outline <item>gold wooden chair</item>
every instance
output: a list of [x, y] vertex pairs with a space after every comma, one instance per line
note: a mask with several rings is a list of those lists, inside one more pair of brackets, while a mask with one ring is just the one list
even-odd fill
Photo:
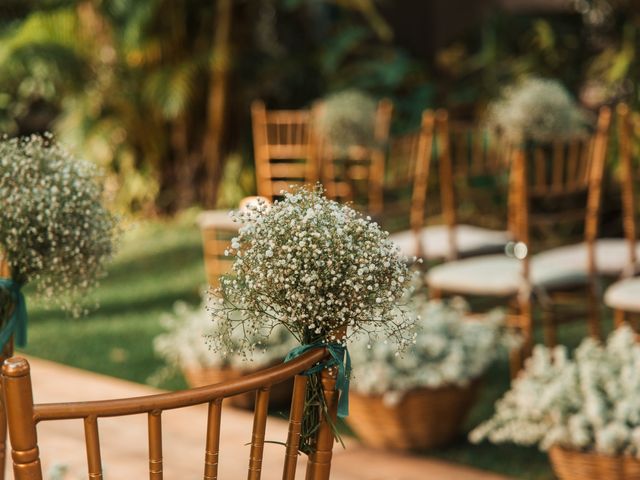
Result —
[[[365, 192], [365, 204], [361, 206], [372, 214], [380, 214], [383, 209], [383, 189], [385, 169], [385, 150], [389, 140], [390, 127], [393, 110], [393, 103], [388, 99], [383, 99], [379, 101], [376, 114], [374, 135], [377, 146], [372, 148], [365, 148], [361, 146], [353, 146], [345, 156], [336, 156], [330, 145], [319, 137], [317, 146], [318, 170], [328, 198], [342, 201], [359, 202], [358, 193], [358, 185], [364, 186]], [[315, 105], [316, 114], [321, 105]]]
[[486, 215], [496, 211], [506, 204], [508, 164], [508, 153], [500, 139], [490, 135], [484, 127], [478, 124], [450, 120], [447, 110], [438, 110], [436, 114], [436, 137], [438, 174], [443, 225], [437, 230], [424, 233], [427, 237], [431, 232], [432, 242], [431, 255], [427, 250], [427, 255], [434, 259], [449, 260], [503, 251], [512, 236], [504, 224], [501, 230], [498, 225], [481, 225], [478, 213], [484, 220], [491, 216], [494, 220], [501, 215]]
[[[512, 355], [512, 372], [516, 373], [532, 347], [533, 333], [532, 301], [535, 297], [543, 307], [543, 321], [546, 344], [555, 344], [555, 328], [558, 321], [575, 317], [559, 314], [553, 302], [561, 299], [561, 294], [574, 291], [587, 292], [589, 311], [588, 321], [590, 333], [595, 336], [600, 335], [596, 281], [595, 250], [602, 183], [611, 113], [606, 107], [600, 111], [596, 132], [592, 135], [543, 146], [533, 145], [513, 149], [511, 162], [509, 204], [509, 223], [515, 242], [511, 254], [488, 255], [451, 262], [434, 267], [428, 272], [426, 280], [434, 297], [447, 293], [494, 298], [508, 303], [514, 309], [509, 323], [523, 332], [524, 344], [522, 350]], [[567, 221], [578, 212], [584, 220], [585, 229], [584, 234], [589, 258], [587, 270], [578, 267], [570, 261], [563, 262], [554, 256], [550, 258], [543, 254], [531, 255], [531, 230], [539, 220], [534, 214], [533, 208], [538, 202], [551, 202], [556, 209], [554, 222]], [[566, 199], [582, 197], [580, 209]]]
[[[0, 397], [0, 480], [4, 480], [5, 476], [6, 455], [7, 443], [6, 445], [7, 433], [7, 428], [6, 413], [4, 403]], [[5, 254], [0, 249], [0, 278], [10, 278], [10, 268]], [[13, 355], [14, 346], [13, 343], [13, 338], [11, 338], [0, 353], [0, 364]]]
[[229, 248], [231, 239], [237, 234], [239, 226], [229, 216], [229, 211], [225, 210], [203, 211], [198, 218], [198, 224], [200, 228], [202, 237], [205, 270], [208, 284], [215, 288], [219, 286], [219, 278], [230, 271], [233, 263], [234, 258], [224, 255], [225, 251]]
[[291, 185], [301, 185], [309, 183], [315, 183], [318, 179], [314, 136], [311, 124], [311, 114], [309, 110], [267, 110], [263, 102], [255, 100], [251, 106], [257, 190], [258, 195], [265, 197], [272, 201], [281, 196], [281, 192], [290, 190]]
[[[289, 422], [289, 430], [284, 457], [283, 479], [294, 480], [296, 471], [302, 418], [305, 400], [307, 377], [301, 373], [328, 357], [324, 348], [307, 353], [289, 362], [240, 379], [193, 389], [134, 398], [70, 403], [34, 404], [29, 363], [24, 359], [15, 357], [6, 361], [2, 370], [3, 397], [6, 405], [15, 480], [39, 480], [43, 478], [37, 435], [37, 425], [43, 422], [74, 419], [82, 420], [84, 427], [89, 479], [103, 479], [99, 433], [99, 420], [108, 417], [134, 415], [147, 415], [149, 443], [149, 478], [159, 480], [163, 478], [162, 412], [168, 410], [208, 403], [207, 431], [203, 447], [204, 479], [217, 479], [219, 459], [220, 429], [223, 399], [246, 392], [257, 391], [247, 479], [260, 480], [270, 387], [289, 378], [294, 378], [294, 390]], [[306, 475], [307, 480], [329, 480], [334, 439], [331, 424], [323, 416], [315, 438], [315, 452], [308, 457]], [[337, 397], [335, 372], [326, 368], [321, 374], [330, 417], [335, 421], [337, 409]]]
[[[233, 221], [229, 214], [230, 210], [212, 210], [202, 212], [198, 217], [197, 221], [200, 228], [202, 237], [205, 271], [208, 284], [216, 289], [219, 285], [219, 278], [230, 271], [235, 258], [225, 255], [225, 251], [229, 248], [231, 239], [238, 234], [239, 224]], [[239, 207], [241, 210], [248, 204], [259, 198], [268, 202], [266, 197], [251, 196], [245, 198], [240, 202]]]
[[391, 234], [389, 238], [398, 246], [404, 255], [411, 256], [423, 257], [425, 251], [423, 230], [432, 227], [425, 227], [426, 201], [434, 138], [435, 118], [433, 112], [425, 111], [422, 116], [421, 128], [416, 131], [395, 137], [390, 140], [386, 175], [384, 188], [388, 195], [385, 199], [383, 211], [379, 217], [380, 221], [388, 228], [395, 230], [393, 223], [402, 222], [401, 226], [406, 226], [410, 228]]
[[634, 116], [627, 105], [622, 104], [617, 107], [618, 121], [618, 139], [623, 207], [623, 224], [625, 235], [624, 247], [618, 247], [625, 249], [627, 261], [626, 268], [621, 268], [620, 273], [622, 278], [610, 285], [604, 295], [604, 303], [614, 310], [616, 327], [635, 319], [636, 331], [638, 327], [637, 321], [640, 316], [640, 277], [637, 276], [640, 271], [640, 265], [638, 261], [640, 257], [640, 244], [637, 237], [637, 208], [635, 191], [638, 175], [633, 163], [633, 156], [634, 140], [640, 139], [640, 118]]

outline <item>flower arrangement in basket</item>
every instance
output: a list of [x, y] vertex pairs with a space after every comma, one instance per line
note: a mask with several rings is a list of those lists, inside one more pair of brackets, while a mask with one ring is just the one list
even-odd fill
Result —
[[[236, 353], [224, 356], [219, 354], [212, 353], [207, 344], [206, 338], [217, 334], [218, 324], [212, 324], [206, 300], [197, 308], [193, 308], [183, 302], [176, 302], [172, 314], [167, 314], [162, 317], [161, 322], [165, 332], [155, 337], [153, 345], [156, 354], [165, 360], [166, 366], [156, 372], [149, 380], [153, 384], [159, 384], [169, 375], [178, 370], [182, 372], [191, 387], [198, 387], [237, 378], [244, 374], [282, 362], [290, 350], [296, 346], [295, 338], [283, 327], [276, 327], [267, 338], [262, 340], [261, 346], [252, 356], [249, 364], [244, 356]], [[272, 404], [285, 405], [291, 399], [292, 387], [291, 381], [274, 386], [270, 395]], [[249, 393], [230, 398], [233, 405], [252, 409], [255, 397]], [[231, 342], [238, 342], [242, 340], [240, 330], [232, 333]]]
[[401, 355], [397, 355], [397, 348], [390, 342], [369, 343], [366, 338], [356, 342], [351, 349], [354, 364], [352, 406], [348, 423], [364, 443], [381, 448], [406, 449], [422, 449], [445, 445], [457, 435], [466, 415], [474, 403], [480, 379], [491, 364], [507, 348], [512, 347], [518, 340], [504, 328], [504, 314], [498, 309], [483, 315], [469, 317], [468, 306], [460, 297], [448, 302], [415, 298], [412, 303], [413, 314], [416, 318], [417, 338]]
[[494, 443], [511, 442], [522, 445], [538, 445], [540, 449], [548, 451], [553, 468], [561, 480], [578, 480], [601, 479], [616, 480], [640, 478], [640, 346], [633, 331], [625, 326], [613, 332], [604, 345], [590, 338], [585, 339], [570, 358], [565, 347], [561, 346], [551, 349], [537, 345], [522, 374], [514, 380], [510, 390], [497, 402], [494, 416], [471, 432], [470, 439], [476, 443], [486, 439]]
[[370, 148], [376, 146], [375, 129], [377, 106], [376, 101], [368, 95], [358, 90], [347, 90], [326, 96], [322, 101], [320, 107], [316, 113], [315, 126], [321, 136], [338, 156], [347, 154], [352, 147], [359, 147]]
[[489, 128], [510, 141], [517, 142], [528, 139], [540, 142], [547, 142], [557, 139], [569, 138], [588, 133], [588, 118], [566, 89], [557, 80], [530, 77], [512, 86], [505, 88], [501, 97], [488, 106], [487, 124]]
[[74, 158], [50, 136], [32, 136], [27, 138], [0, 140], [0, 196], [2, 203], [0, 210], [0, 248], [7, 257], [11, 278], [0, 280], [0, 295], [3, 299], [2, 324], [0, 331], [0, 345], [4, 346], [14, 332], [19, 346], [26, 342], [26, 305], [21, 289], [26, 283], [34, 283], [38, 296], [50, 304], [56, 304], [75, 315], [83, 313], [87, 307], [80, 300], [98, 281], [105, 274], [104, 263], [113, 256], [115, 238], [118, 231], [117, 218], [103, 206], [103, 188], [98, 181], [98, 172], [94, 164]]
[[[236, 217], [242, 224], [229, 253], [235, 255], [232, 275], [222, 277], [220, 288], [214, 291], [216, 301], [212, 311], [218, 334], [209, 338], [213, 349], [227, 355], [240, 353], [246, 355], [261, 348], [261, 343], [277, 325], [288, 329], [301, 345], [290, 353], [288, 359], [312, 348], [326, 347], [332, 358], [325, 366], [337, 369], [337, 387], [340, 391], [338, 416], [347, 416], [350, 362], [346, 346], [348, 338], [359, 334], [380, 335], [394, 339], [400, 350], [413, 342], [412, 317], [397, 303], [409, 289], [411, 273], [407, 261], [379, 227], [350, 207], [325, 199], [321, 186], [314, 189], [299, 188], [284, 194], [284, 199], [271, 205], [261, 202], [251, 205]], [[309, 372], [309, 377], [300, 449], [307, 454], [313, 451], [313, 435], [327, 409], [319, 372]], [[243, 332], [238, 343], [234, 331]]]

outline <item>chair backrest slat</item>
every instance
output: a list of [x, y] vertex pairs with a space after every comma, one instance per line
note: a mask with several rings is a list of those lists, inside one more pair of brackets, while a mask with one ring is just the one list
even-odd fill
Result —
[[617, 109], [618, 123], [618, 139], [621, 173], [623, 228], [628, 245], [629, 261], [630, 268], [628, 272], [623, 272], [627, 275], [632, 275], [637, 267], [638, 260], [635, 246], [637, 239], [635, 183], [634, 181], [636, 177], [632, 161], [632, 146], [634, 135], [630, 108], [625, 104], [620, 104]]
[[269, 387], [263, 387], [257, 391], [256, 398], [251, 444], [249, 464], [248, 480], [260, 480], [261, 477], [266, 427], [270, 389]]
[[84, 417], [85, 444], [86, 442], [87, 461], [89, 474], [89, 478], [101, 480], [103, 477], [100, 447], [99, 435], [97, 417], [93, 416]]
[[290, 185], [295, 185], [315, 182], [317, 178], [314, 135], [311, 123], [311, 112], [307, 110], [267, 110], [263, 102], [255, 100], [251, 107], [257, 187], [258, 194], [267, 198], [272, 201], [279, 197], [282, 190], [289, 190]]
[[297, 375], [294, 380], [293, 393], [293, 398], [291, 406], [290, 414], [288, 435], [286, 445], [285, 461], [283, 471], [283, 480], [294, 480], [296, 471], [298, 455], [298, 451], [300, 444], [300, 437], [302, 429], [302, 421], [304, 410], [306, 386], [307, 386], [307, 376], [303, 375]]
[[[70, 419], [82, 419], [85, 427], [85, 439], [90, 479], [101, 479], [102, 475], [98, 429], [98, 418], [105, 417], [140, 414], [145, 413], [148, 417], [149, 455], [149, 475], [151, 480], [161, 480], [163, 476], [162, 439], [162, 410], [180, 408], [204, 403], [208, 404], [207, 432], [205, 453], [204, 480], [216, 480], [218, 472], [222, 399], [231, 396], [253, 390], [257, 392], [248, 475], [249, 480], [260, 480], [262, 469], [270, 386], [295, 376], [295, 383], [287, 444], [284, 479], [293, 479], [300, 436], [302, 413], [305, 404], [306, 378], [300, 374], [325, 359], [327, 354], [324, 349], [318, 349], [285, 363], [236, 380], [189, 390], [126, 399], [34, 405], [28, 361], [18, 358], [12, 358], [6, 361], [3, 367], [2, 385], [8, 420], [16, 480], [42, 480], [42, 471], [37, 443], [36, 424], [43, 421]], [[318, 438], [323, 465], [316, 476], [308, 476], [313, 480], [328, 480], [332, 443]], [[337, 402], [337, 393], [333, 389], [327, 397], [327, 406], [334, 422]], [[317, 431], [327, 432], [326, 419]], [[318, 458], [314, 456], [309, 459], [309, 464], [314, 464]], [[330, 374], [323, 370], [322, 377]]]
[[204, 480], [216, 480], [218, 473], [220, 438], [221, 417], [222, 407], [222, 397], [208, 403], [207, 431], [205, 455]]
[[162, 437], [161, 410], [153, 410], [148, 413], [148, 429], [149, 451], [149, 476], [150, 480], [163, 480], [163, 466], [162, 443]]

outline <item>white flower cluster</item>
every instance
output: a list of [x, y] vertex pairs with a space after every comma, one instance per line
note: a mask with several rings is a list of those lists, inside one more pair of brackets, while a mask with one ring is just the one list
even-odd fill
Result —
[[375, 123], [377, 106], [375, 100], [364, 93], [357, 90], [347, 90], [330, 95], [323, 100], [315, 121], [315, 125], [322, 139], [339, 155], [347, 153], [350, 147], [358, 146], [363, 147], [375, 147]]
[[[232, 274], [221, 278], [221, 287], [213, 292], [216, 299], [211, 311], [220, 333], [209, 338], [213, 349], [220, 352], [250, 351], [255, 348], [255, 338], [266, 338], [276, 325], [283, 325], [302, 343], [346, 341], [347, 336], [362, 331], [374, 335], [378, 332], [395, 339], [401, 349], [413, 340], [412, 318], [404, 313], [398, 301], [408, 292], [411, 274], [408, 261], [377, 225], [348, 206], [324, 198], [321, 187], [309, 190], [302, 188], [284, 194], [284, 199], [271, 205], [258, 201], [235, 215], [243, 224], [228, 253], [236, 256]], [[231, 339], [235, 329], [242, 331], [246, 341], [241, 345]]]
[[[231, 367], [241, 369], [247, 369], [246, 356], [237, 354], [225, 355], [214, 353], [208, 348], [206, 338], [217, 334], [216, 325], [212, 324], [205, 300], [202, 304], [199, 308], [192, 308], [183, 302], [175, 302], [173, 314], [164, 315], [161, 322], [166, 332], [154, 338], [154, 350], [170, 366], [176, 368], [183, 368]], [[269, 366], [278, 361], [282, 361], [286, 355], [297, 343], [294, 337], [283, 327], [275, 327], [267, 339], [260, 339], [260, 348], [253, 351], [251, 369]], [[232, 336], [231, 341], [241, 343], [243, 339], [239, 331]]]
[[97, 180], [97, 171], [93, 164], [73, 158], [65, 149], [48, 137], [33, 136], [26, 138], [0, 141], [0, 197], [2, 204], [0, 211], [0, 247], [7, 255], [13, 279], [21, 283], [34, 282], [41, 296], [76, 314], [82, 310], [77, 301], [87, 290], [95, 286], [99, 277], [103, 275], [105, 262], [112, 257], [114, 249], [114, 235], [117, 230], [117, 220], [102, 204], [102, 186]]
[[588, 122], [585, 115], [564, 87], [555, 80], [532, 77], [505, 89], [501, 98], [488, 107], [488, 127], [511, 141], [517, 142], [527, 139], [542, 142], [571, 137], [587, 133]]
[[552, 350], [542, 346], [537, 346], [524, 371], [513, 382], [511, 390], [497, 402], [495, 415], [470, 433], [470, 439], [475, 442], [485, 439], [495, 443], [512, 442], [523, 445], [538, 445], [544, 451], [555, 445], [566, 448], [600, 453], [608, 455], [627, 454], [640, 458], [640, 346], [637, 342], [635, 334], [629, 327], [623, 327], [613, 332], [604, 346], [589, 338], [584, 340], [575, 352], [574, 359], [569, 358], [565, 347], [559, 346]]
[[437, 300], [428, 301], [415, 299], [412, 304], [413, 314], [417, 320], [417, 335], [415, 343], [398, 356], [396, 345], [387, 341], [371, 343], [365, 337], [350, 347], [353, 364], [352, 389], [368, 395], [382, 395], [385, 402], [391, 404], [399, 402], [405, 392], [418, 388], [435, 388], [454, 385], [465, 386], [471, 381], [480, 377], [497, 357], [516, 340], [504, 327], [504, 315], [499, 309], [475, 318], [468, 318], [468, 306], [462, 299], [457, 298], [447, 303]]

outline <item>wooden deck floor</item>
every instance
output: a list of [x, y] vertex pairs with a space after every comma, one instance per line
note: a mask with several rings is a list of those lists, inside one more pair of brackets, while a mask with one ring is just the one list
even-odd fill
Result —
[[[438, 460], [367, 449], [352, 441], [347, 444], [347, 449], [336, 446], [332, 471], [332, 480], [506, 480], [504, 477], [446, 463]], [[149, 394], [159, 392], [150, 387], [84, 371], [34, 358], [29, 358], [32, 368], [35, 402], [48, 402], [115, 398]], [[202, 478], [206, 412], [204, 406], [163, 413], [164, 464], [166, 480], [194, 480]], [[147, 455], [146, 416], [127, 417], [101, 420], [99, 425], [105, 475], [106, 480], [134, 480], [148, 478]], [[82, 423], [78, 421], [62, 421], [39, 425], [40, 450], [46, 478], [55, 465], [67, 466], [69, 472], [65, 480], [87, 478]], [[233, 480], [245, 478], [249, 452], [249, 447], [245, 445], [250, 438], [252, 414], [227, 407], [223, 411], [222, 441], [219, 478]], [[266, 446], [263, 473], [263, 480], [273, 480], [281, 478], [283, 446], [270, 444]], [[270, 417], [267, 426], [267, 439], [282, 441], [286, 438], [286, 421]], [[301, 458], [298, 478], [304, 478], [304, 466]], [[6, 478], [14, 478], [11, 473]]]

